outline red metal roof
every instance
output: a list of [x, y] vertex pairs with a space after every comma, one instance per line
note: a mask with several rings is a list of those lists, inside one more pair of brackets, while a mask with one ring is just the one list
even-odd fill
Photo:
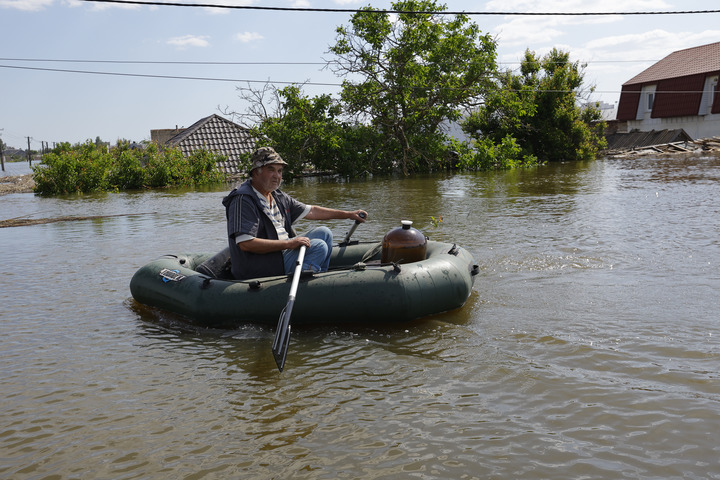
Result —
[[623, 84], [622, 86], [648, 83], [670, 78], [720, 71], [720, 42], [710, 44], [677, 51], [672, 53]]
[[703, 88], [705, 81], [705, 77], [703, 73], [675, 78], [665, 79], [658, 81], [655, 93], [655, 97], [651, 117], [654, 118], [662, 118], [697, 115], [699, 110], [703, 94]]
[[617, 113], [617, 120], [635, 120], [641, 95], [642, 85], [623, 85]]

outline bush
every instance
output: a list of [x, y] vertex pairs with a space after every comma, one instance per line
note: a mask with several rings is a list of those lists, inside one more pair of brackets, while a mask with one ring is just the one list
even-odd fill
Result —
[[36, 184], [35, 192], [45, 195], [98, 191], [106, 189], [106, 178], [110, 162], [108, 158], [102, 155], [94, 145], [89, 142], [69, 149], [67, 144], [63, 144], [51, 152], [43, 156], [43, 164], [33, 167], [33, 178]]
[[43, 163], [33, 168], [33, 178], [35, 182], [35, 192], [42, 195], [48, 195], [175, 186], [191, 186], [222, 182], [226, 177], [216, 169], [216, 163], [225, 157], [204, 150], [196, 151], [187, 160], [178, 149], [160, 149], [156, 144], [150, 144], [144, 149], [132, 149], [126, 142], [118, 142], [118, 146], [108, 149], [88, 141], [71, 147], [69, 143], [62, 143], [51, 152], [43, 156]]
[[138, 189], [146, 185], [146, 171], [142, 164], [141, 158], [133, 154], [133, 150], [124, 150], [119, 153], [112, 165], [108, 177], [108, 185], [112, 188], [119, 190], [132, 189]]
[[475, 170], [504, 170], [539, 165], [542, 163], [535, 156], [523, 154], [522, 149], [515, 138], [508, 135], [502, 139], [501, 143], [495, 144], [490, 138], [483, 138], [475, 143], [476, 149], [474, 153], [466, 152], [460, 159], [460, 167]]

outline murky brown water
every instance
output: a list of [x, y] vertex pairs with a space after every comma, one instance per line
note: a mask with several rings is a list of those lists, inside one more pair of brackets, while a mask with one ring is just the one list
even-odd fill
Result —
[[[5, 272], [0, 279], [2, 302], [0, 329], [0, 388], [3, 398], [0, 427], [0, 478], [26, 479], [235, 478], [412, 478], [435, 479], [720, 478], [718, 435], [720, 428], [720, 300], [720, 161], [716, 158], [608, 160], [507, 173], [442, 175], [408, 179], [288, 185], [286, 189], [309, 203], [369, 210], [372, 219], [357, 229], [354, 239], [378, 239], [405, 217], [432, 239], [457, 242], [472, 251], [483, 270], [464, 309], [397, 329], [294, 329], [286, 371], [277, 372], [270, 350], [274, 332], [254, 326], [228, 332], [189, 329], [175, 318], [139, 307], [129, 298], [128, 281], [137, 268], [160, 254], [184, 251], [212, 251], [224, 246], [224, 213], [219, 202], [226, 191], [125, 193], [44, 200], [29, 194], [0, 196], [0, 217], [141, 214], [83, 221], [0, 229]], [[340, 221], [328, 223], [339, 239], [351, 225]]]

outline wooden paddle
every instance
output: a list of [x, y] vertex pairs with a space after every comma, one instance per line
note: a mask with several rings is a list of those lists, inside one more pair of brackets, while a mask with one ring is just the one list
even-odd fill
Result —
[[301, 274], [306, 249], [303, 245], [300, 249], [291, 285], [288, 301], [280, 315], [272, 348], [273, 355], [280, 372], [282, 372], [285, 364], [291, 331], [290, 319], [296, 296], [297, 289]]

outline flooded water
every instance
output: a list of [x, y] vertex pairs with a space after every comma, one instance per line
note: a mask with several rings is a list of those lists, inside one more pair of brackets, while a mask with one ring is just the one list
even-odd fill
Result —
[[[0, 169], [0, 177], [9, 176], [15, 176], [20, 175], [31, 174], [32, 170], [30, 165], [27, 161], [17, 162], [11, 162], [5, 161], [4, 169]], [[33, 162], [32, 166], [37, 166], [39, 162]]]
[[[127, 282], [138, 267], [164, 253], [220, 250], [224, 245], [223, 189], [203, 191], [163, 191], [44, 198], [22, 193], [0, 197], [0, 218], [107, 215], [114, 217], [0, 229], [0, 243], [6, 268], [1, 280], [0, 377], [3, 405], [0, 415], [0, 478], [27, 479], [153, 478], [204, 479], [249, 478], [353, 479], [357, 478], [498, 479], [720, 478], [720, 378], [720, 243], [719, 158], [604, 160], [512, 172], [426, 176], [401, 180], [376, 179], [358, 182], [305, 182], [284, 188], [308, 203], [369, 210], [371, 217], [353, 236], [361, 240], [378, 239], [405, 218], [432, 239], [456, 242], [472, 252], [481, 268], [471, 299], [460, 310], [399, 327], [293, 329], [286, 370], [279, 374], [271, 354], [272, 330], [250, 326], [233, 331], [209, 331], [189, 327], [178, 318], [140, 307], [131, 300]], [[327, 223], [339, 238], [351, 227], [345, 220]]]

